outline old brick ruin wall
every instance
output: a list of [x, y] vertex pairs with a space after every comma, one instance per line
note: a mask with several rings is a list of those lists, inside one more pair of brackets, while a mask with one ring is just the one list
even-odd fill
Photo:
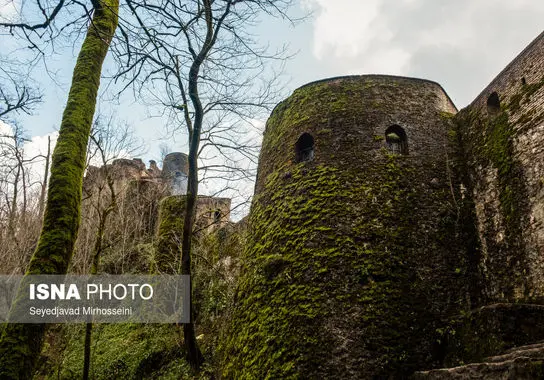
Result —
[[[106, 197], [108, 193], [106, 176], [110, 176], [113, 180], [114, 187], [117, 197], [123, 199], [123, 208], [126, 213], [134, 212], [139, 214], [143, 210], [148, 216], [144, 227], [154, 232], [158, 225], [159, 209], [159, 203], [161, 199], [171, 196], [178, 196], [183, 197], [187, 189], [188, 159], [186, 153], [172, 152], [164, 157], [162, 170], [158, 167], [155, 161], [151, 160], [148, 168], [140, 158], [130, 159], [116, 159], [111, 163], [101, 167], [89, 166], [83, 184], [84, 197], [96, 197], [99, 192]], [[211, 228], [218, 228], [230, 222], [231, 198], [200, 196], [197, 203], [197, 228], [202, 229]]]
[[123, 158], [113, 160], [111, 164], [107, 164], [100, 167], [90, 165], [87, 169], [86, 175], [84, 181], [84, 189], [90, 189], [97, 186], [103, 186], [107, 175], [113, 179], [117, 190], [121, 191], [130, 181], [155, 183], [158, 187], [163, 187], [167, 194], [179, 193], [178, 184], [180, 178], [186, 178], [188, 171], [187, 159], [185, 154], [175, 152], [166, 155], [164, 159], [163, 170], [159, 168], [154, 160], [151, 160], [148, 168], [140, 158], [128, 159]]

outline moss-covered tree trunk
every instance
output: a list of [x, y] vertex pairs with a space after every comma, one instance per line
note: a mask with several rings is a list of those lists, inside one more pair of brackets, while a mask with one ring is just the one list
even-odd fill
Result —
[[[72, 83], [52, 159], [50, 181], [43, 226], [37, 248], [30, 262], [27, 274], [64, 274], [67, 270], [76, 240], [80, 219], [80, 210], [82, 183], [86, 159], [86, 150], [95, 109], [97, 93], [99, 85], [102, 65], [117, 26], [119, 4], [118, 0], [103, 0], [95, 4], [94, 14], [75, 66]], [[30, 379], [33, 373], [33, 369], [40, 352], [46, 325], [40, 324], [8, 324], [4, 329], [0, 342], [0, 379]]]

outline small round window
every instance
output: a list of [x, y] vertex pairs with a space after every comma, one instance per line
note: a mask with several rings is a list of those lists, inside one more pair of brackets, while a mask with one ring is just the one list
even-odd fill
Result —
[[221, 211], [219, 210], [215, 210], [214, 213], [214, 222], [217, 223], [221, 220], [222, 214], [221, 216]]

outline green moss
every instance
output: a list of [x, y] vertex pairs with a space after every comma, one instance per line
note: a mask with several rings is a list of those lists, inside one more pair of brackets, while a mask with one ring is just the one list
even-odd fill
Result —
[[[465, 286], [455, 267], [466, 273], [466, 261], [460, 254], [456, 224], [460, 219], [452, 194], [461, 199], [451, 178], [446, 178], [447, 167], [443, 147], [448, 145], [443, 128], [450, 126], [451, 118], [442, 119], [436, 96], [423, 96], [437, 89], [427, 82], [363, 77], [333, 80], [309, 85], [295, 91], [289, 99], [278, 105], [268, 121], [259, 166], [259, 173], [250, 216], [248, 240], [242, 263], [241, 278], [229, 326], [221, 338], [223, 377], [228, 378], [339, 378], [357, 375], [362, 378], [405, 376], [419, 366], [432, 366], [435, 359], [431, 354], [435, 332], [445, 314], [459, 309]], [[409, 96], [425, 100], [411, 107], [410, 113], [421, 112], [420, 118], [436, 124], [440, 148], [407, 155], [394, 154], [382, 147], [384, 115], [397, 114]], [[290, 149], [304, 131], [315, 137], [315, 157], [311, 162], [295, 163]], [[334, 133], [325, 139], [318, 133], [322, 129], [332, 129]]]
[[332, 130], [330, 129], [323, 129], [318, 132], [319, 135], [328, 135], [332, 133]]
[[[522, 164], [516, 159], [514, 145], [517, 133], [533, 120], [534, 109], [522, 112], [522, 106], [534, 92], [540, 88], [544, 82], [524, 86], [519, 92], [503, 100], [501, 111], [493, 116], [484, 111], [473, 108], [468, 108], [460, 113], [457, 120], [461, 128], [461, 135], [470, 163], [468, 170], [472, 172], [471, 181], [477, 181], [469, 186], [485, 186], [487, 192], [496, 185], [498, 192], [499, 209], [495, 211], [495, 207], [487, 202], [483, 209], [486, 213], [482, 221], [483, 238], [489, 254], [494, 256], [486, 264], [487, 288], [493, 296], [499, 299], [513, 299], [520, 296], [521, 289], [528, 293], [528, 287], [524, 286], [526, 279], [526, 264], [523, 237], [523, 228], [527, 205], [527, 192]], [[496, 178], [489, 179], [485, 173], [493, 173], [490, 168], [497, 172]], [[495, 213], [499, 211], [501, 224], [497, 227]], [[496, 239], [500, 232], [504, 239]]]
[[390, 133], [386, 136], [389, 141], [394, 142], [400, 142], [401, 139], [400, 138], [396, 133]]
[[[102, 379], [120, 378], [125, 379], [161, 378], [189, 378], [193, 375], [189, 365], [183, 358], [182, 332], [176, 325], [110, 324], [99, 324], [94, 326], [93, 336], [90, 377], [97, 380]], [[57, 357], [50, 357], [47, 363], [40, 368], [40, 375], [47, 379], [80, 379], [83, 369], [83, 349], [84, 325], [64, 325], [62, 334], [66, 344]]]
[[521, 108], [522, 103], [528, 101], [532, 95], [538, 91], [544, 84], [544, 76], [540, 81], [531, 84], [527, 84], [522, 87], [520, 91], [510, 97], [508, 101], [508, 108], [511, 113], [517, 113]]
[[[406, 237], [410, 235], [411, 206], [417, 197], [415, 188], [406, 180], [412, 169], [398, 164], [399, 156], [391, 156], [375, 169], [381, 180], [375, 182], [352, 175], [340, 177], [338, 170], [332, 167], [318, 166], [307, 172], [302, 164], [292, 169], [288, 181], [276, 173], [268, 178], [265, 191], [257, 197], [251, 212], [251, 234], [245, 261], [246, 272], [241, 284], [232, 327], [224, 338], [224, 376], [228, 378], [296, 378], [301, 375], [312, 377], [322, 358], [330, 356], [329, 348], [339, 345], [335, 338], [327, 335], [326, 320], [350, 319], [348, 310], [357, 310], [357, 316], [351, 321], [359, 330], [352, 333], [368, 336], [366, 350], [375, 350], [368, 362], [382, 369], [368, 369], [361, 375], [410, 372], [409, 340], [403, 336], [411, 322], [405, 313], [420, 313], [421, 309], [403, 287], [407, 286], [417, 295], [422, 285], [412, 277], [409, 267], [414, 248], [406, 244]], [[343, 229], [341, 220], [354, 220], [348, 231]], [[350, 183], [349, 189], [342, 185], [343, 181]], [[367, 206], [359, 209], [361, 202]], [[337, 286], [339, 281], [346, 285]]]
[[478, 140], [474, 142], [474, 151], [479, 159], [489, 162], [493, 167], [497, 169], [500, 191], [499, 197], [502, 211], [507, 222], [513, 221], [514, 217], [515, 209], [511, 191], [513, 187], [519, 187], [518, 180], [514, 175], [516, 164], [513, 157], [513, 140], [515, 133], [514, 129], [509, 120], [509, 112], [503, 109], [499, 114], [493, 117], [481, 118], [475, 113], [471, 111], [468, 123], [471, 125], [484, 125], [484, 132]]
[[171, 196], [165, 198], [160, 202], [159, 211], [159, 225], [157, 235], [157, 242], [155, 251], [154, 266], [154, 271], [161, 273], [180, 273], [181, 267], [181, 242], [183, 231], [183, 224], [186, 205], [186, 196]]
[[[268, 122], [268, 123], [273, 124], [282, 120], [289, 120], [290, 125], [294, 128], [311, 120], [323, 120], [325, 123], [331, 115], [339, 116], [343, 114], [350, 114], [353, 102], [363, 93], [376, 85], [372, 80], [368, 79], [364, 81], [352, 80], [342, 81], [342, 85], [335, 85], [328, 82], [318, 83], [302, 87], [294, 91], [291, 97], [279, 104], [275, 109]], [[283, 130], [266, 140], [275, 146], [286, 138]], [[326, 113], [320, 104], [327, 104]], [[317, 102], [315, 94], [319, 93], [319, 98]], [[330, 128], [323, 128], [323, 130], [330, 130]]]
[[452, 120], [455, 116], [456, 114], [450, 112], [446, 112], [442, 111], [440, 113], [440, 117], [445, 120]]

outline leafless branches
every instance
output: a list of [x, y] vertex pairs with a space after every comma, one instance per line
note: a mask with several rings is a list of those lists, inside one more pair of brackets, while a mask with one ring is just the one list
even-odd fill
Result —
[[121, 91], [131, 88], [140, 100], [144, 99], [150, 106], [162, 109], [168, 118], [168, 130], [172, 133], [184, 133], [190, 141], [196, 142], [192, 135], [196, 125], [198, 130], [198, 158], [202, 184], [220, 183], [227, 189], [238, 179], [241, 186], [249, 189], [254, 176], [259, 149], [262, 123], [283, 93], [281, 71], [289, 55], [287, 45], [272, 50], [267, 43], [263, 44], [254, 33], [262, 15], [283, 18], [288, 22], [296, 23], [286, 14], [292, 0], [272, 1], [255, 1], [233, 0], [211, 1], [206, 15], [206, 0], [182, 2], [171, 0], [128, 0], [120, 24], [122, 35], [113, 46], [119, 69], [114, 79], [121, 84]]
[[42, 100], [42, 95], [31, 86], [27, 84], [27, 77], [21, 74], [21, 72], [16, 68], [17, 64], [0, 58], [0, 120], [6, 120], [7, 118], [20, 113], [30, 114], [33, 110]]
[[[261, 13], [284, 18], [292, 0], [196, 0], [181, 2], [174, 0], [126, 0], [129, 18], [121, 18], [120, 27], [124, 40], [114, 47], [121, 67], [115, 78], [124, 83], [123, 89], [132, 87], [140, 96], [144, 95], [166, 109], [175, 130], [186, 131], [188, 138], [188, 157], [189, 169], [182, 243], [182, 274], [191, 274], [191, 249], [194, 230], [199, 179], [199, 160], [204, 166], [201, 175], [224, 179], [242, 173], [241, 179], [250, 175], [248, 169], [256, 160], [257, 144], [243, 138], [248, 122], [263, 116], [277, 100], [280, 89], [277, 76], [267, 63], [276, 60], [282, 63], [287, 57], [286, 47], [270, 53], [268, 46], [262, 46], [250, 32], [255, 26]], [[192, 316], [190, 323], [184, 325], [184, 340], [189, 362], [198, 369], [203, 359], [196, 342]]]
[[41, 95], [35, 94], [33, 90], [25, 85], [21, 86], [14, 84], [14, 94], [10, 94], [2, 88], [0, 88], [0, 118], [4, 118], [9, 114], [13, 112], [17, 113], [21, 112], [29, 114], [35, 105], [41, 101]]
[[0, 244], [3, 253], [0, 259], [0, 267], [3, 273], [8, 273], [22, 272], [29, 258], [36, 240], [40, 225], [40, 210], [42, 206], [43, 199], [39, 197], [39, 192], [44, 180], [36, 180], [37, 173], [33, 173], [33, 165], [41, 159], [49, 160], [49, 155], [38, 154], [32, 157], [25, 151], [25, 145], [29, 140], [25, 138], [23, 129], [15, 124], [12, 131], [6, 131], [0, 134]]
[[89, 21], [94, 7], [96, 5], [94, 0], [88, 5], [85, 1], [75, 0], [32, 0], [34, 1], [24, 3], [20, 6], [13, 4], [13, 6], [18, 8], [11, 18], [0, 17], [0, 35], [8, 34], [19, 38], [28, 43], [27, 47], [39, 52], [43, 52], [43, 42], [48, 43], [52, 43], [65, 32], [69, 32], [71, 26], [80, 27], [80, 21]]

